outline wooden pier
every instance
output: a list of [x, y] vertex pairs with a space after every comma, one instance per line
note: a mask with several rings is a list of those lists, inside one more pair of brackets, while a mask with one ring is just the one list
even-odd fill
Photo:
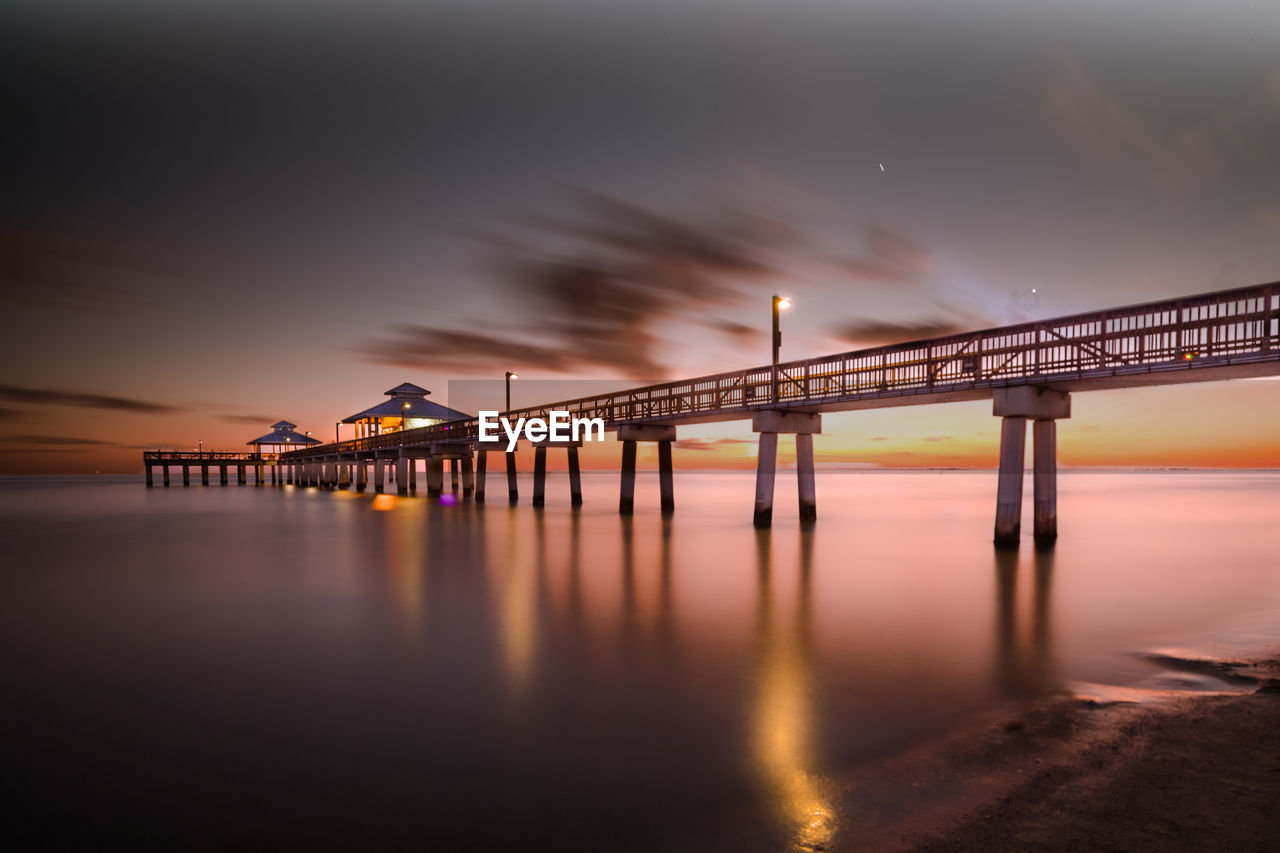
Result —
[[143, 452], [147, 487], [153, 486], [154, 469], [159, 468], [162, 473], [162, 486], [171, 486], [170, 468], [180, 469], [183, 486], [191, 486], [190, 475], [193, 468], [199, 470], [202, 486], [208, 486], [210, 469], [217, 469], [220, 486], [229, 485], [229, 471], [234, 468], [238, 486], [247, 486], [248, 471], [253, 471], [254, 485], [264, 486], [269, 475], [271, 484], [282, 484], [283, 471], [277, 454], [203, 451], [164, 451], [158, 450]]
[[[1019, 542], [1026, 424], [1033, 422], [1035, 537], [1043, 545], [1056, 538], [1056, 421], [1069, 418], [1073, 392], [1280, 375], [1280, 282], [1260, 285], [740, 370], [504, 412], [507, 418], [547, 418], [554, 409], [581, 418], [601, 418], [623, 443], [619, 512], [633, 513], [636, 442], [658, 443], [662, 512], [675, 511], [671, 449], [678, 425], [750, 419], [759, 439], [754, 521], [758, 527], [771, 525], [778, 435], [795, 436], [800, 518], [807, 525], [817, 518], [812, 436], [821, 432], [821, 413], [984, 399], [993, 400], [993, 414], [1002, 419], [995, 543], [1011, 547]], [[393, 474], [400, 494], [415, 491], [418, 460], [425, 460], [429, 496], [441, 495], [443, 463], [450, 463], [455, 491], [461, 470], [464, 496], [484, 501], [488, 452], [505, 452], [500, 445], [479, 442], [479, 419], [471, 418], [281, 453], [273, 462], [289, 482], [320, 487], [366, 489], [370, 465], [375, 491], [382, 491]], [[568, 452], [574, 507], [581, 503], [576, 443], [535, 443], [534, 505], [542, 505], [545, 493], [545, 453], [552, 447]], [[505, 453], [509, 502], [517, 503], [515, 452]]]

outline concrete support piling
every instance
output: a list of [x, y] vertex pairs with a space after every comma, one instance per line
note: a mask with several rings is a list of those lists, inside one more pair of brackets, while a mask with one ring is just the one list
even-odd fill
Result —
[[670, 515], [674, 513], [674, 484], [672, 454], [672, 442], [668, 440], [658, 441], [661, 513], [665, 515]]
[[146, 487], [153, 487], [153, 469], [151, 465], [145, 465]]
[[779, 433], [795, 435], [799, 502], [799, 516], [802, 526], [811, 526], [816, 520], [816, 489], [813, 459], [813, 435], [821, 432], [821, 415], [814, 413], [766, 410], [753, 414], [753, 430], [759, 434], [756, 493], [752, 524], [759, 529], [771, 527], [777, 456], [777, 441]]
[[163, 487], [170, 487], [170, 474], [168, 465], [164, 465], [162, 467], [162, 471]]
[[207, 487], [209, 484], [209, 468], [207, 463], [202, 463], [200, 467], [201, 471], [201, 485]]
[[246, 466], [242, 464], [237, 466], [237, 482], [239, 486], [245, 486], [247, 482]]
[[654, 442], [658, 443], [661, 504], [663, 515], [670, 515], [674, 510], [674, 493], [671, 446], [676, 439], [676, 429], [673, 424], [624, 424], [618, 428], [618, 437], [623, 443], [622, 467], [619, 508], [621, 514], [630, 515], [634, 512], [634, 500], [636, 473], [637, 442]]
[[219, 474], [220, 486], [225, 487], [228, 485], [228, 465], [219, 465]]
[[1035, 386], [1014, 386], [993, 391], [993, 414], [1003, 419], [1002, 424], [994, 543], [1001, 548], [1016, 548], [1019, 543], [1027, 420], [1033, 420], [1034, 454], [1034, 533], [1037, 546], [1050, 547], [1057, 535], [1056, 502], [1056, 419], [1071, 417], [1070, 395], [1066, 392]]
[[354, 463], [355, 468], [354, 472], [355, 478], [355, 488], [357, 492], [363, 492], [366, 488], [366, 463], [364, 459], [357, 458]]
[[516, 469], [516, 459], [514, 450], [506, 453], [506, 466], [508, 483], [509, 503], [513, 505], [518, 502], [518, 491]]
[[581, 478], [578, 450], [577, 446], [571, 446], [567, 448], [568, 458], [568, 469], [570, 484], [571, 506], [580, 507], [583, 501], [582, 497]]
[[408, 495], [409, 488], [408, 484], [409, 476], [409, 459], [404, 456], [399, 456], [396, 460], [395, 480], [397, 487], [397, 493], [402, 496]]
[[619, 510], [622, 515], [632, 515], [634, 511], [634, 501], [636, 470], [636, 440], [623, 440]]
[[1002, 421], [994, 542], [999, 547], [1016, 547], [1020, 539], [1020, 527], [1024, 470], [1026, 419], [1021, 417], [1004, 417]]
[[443, 468], [444, 462], [443, 458], [437, 457], [429, 457], [426, 462], [427, 492], [428, 497], [432, 498], [436, 498], [440, 497], [443, 491]]
[[473, 465], [472, 458], [469, 456], [456, 461], [462, 466], [461, 476], [462, 480], [462, 494], [464, 500], [471, 498], [475, 491], [473, 472]]
[[1034, 538], [1037, 546], [1047, 546], [1057, 538], [1056, 494], [1056, 420], [1035, 420], [1033, 426], [1033, 463]]
[[417, 491], [417, 476], [418, 460], [415, 458], [408, 458], [408, 489], [410, 493], [416, 495]]
[[188, 465], [182, 465], [182, 471], [183, 483], [184, 487], [190, 487], [190, 470]]
[[535, 448], [533, 499], [533, 506], [540, 507], [545, 506], [546, 464], [546, 447], [540, 445]]
[[461, 463], [461, 459], [455, 458], [450, 461], [451, 491], [455, 493], [459, 492], [459, 484]]
[[385, 477], [384, 460], [375, 456], [371, 461], [374, 473], [374, 489], [375, 493], [383, 493], [385, 486]]
[[776, 470], [777, 442], [777, 432], [761, 432], [759, 439], [756, 488], [753, 521], [754, 526], [758, 528], [767, 528], [771, 526], [774, 489]]
[[802, 525], [810, 525], [816, 522], [816, 490], [812, 434], [797, 434], [795, 438], [796, 444], [796, 459], [798, 486], [799, 518]]
[[476, 477], [475, 494], [474, 498], [477, 503], [485, 503], [485, 495], [487, 464], [487, 451], [479, 448], [476, 453]]

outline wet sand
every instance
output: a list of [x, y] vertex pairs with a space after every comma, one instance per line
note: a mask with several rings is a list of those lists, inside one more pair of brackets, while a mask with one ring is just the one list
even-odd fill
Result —
[[[1280, 804], [1280, 682], [1274, 681], [1280, 662], [1269, 658], [1251, 668], [1262, 688], [1244, 693], [1176, 697], [1150, 705], [1103, 705], [1066, 698], [1027, 708], [1026, 713], [1003, 720], [988, 720], [981, 736], [958, 736], [929, 757], [926, 750], [885, 763], [875, 784], [898, 776], [897, 795], [901, 796], [903, 779], [914, 776], [897, 817], [880, 808], [861, 838], [844, 837], [831, 848], [927, 851], [1056, 850], [1069, 851], [1122, 850], [1280, 850], [1280, 834], [1274, 817]], [[868, 792], [850, 784], [844, 793], [866, 804]], [[895, 796], [894, 785], [880, 788], [880, 797]]]

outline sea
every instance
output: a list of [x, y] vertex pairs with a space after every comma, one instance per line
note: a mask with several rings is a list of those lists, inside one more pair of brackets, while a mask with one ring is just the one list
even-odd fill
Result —
[[676, 471], [676, 513], [661, 516], [656, 476], [641, 474], [634, 517], [619, 516], [617, 473], [584, 472], [584, 506], [572, 509], [564, 474], [551, 474], [545, 508], [530, 507], [528, 480], [515, 507], [491, 477], [488, 503], [287, 487], [146, 487], [135, 477], [0, 477], [2, 679], [8, 830], [41, 848], [525, 850], [807, 850], [856, 848], [860, 829], [893, 805], [850, 801], [848, 780], [891, 756], [922, 749], [977, 717], [1055, 694], [1141, 702], [1166, 692], [1238, 689], [1175, 661], [1232, 660], [1275, 649], [1280, 633], [1280, 473], [1063, 471], [1059, 476], [1059, 538], [1053, 550], [993, 548], [994, 471], [818, 471], [818, 523], [806, 530], [797, 521], [794, 476], [780, 471], [772, 530], [752, 528], [753, 473]]

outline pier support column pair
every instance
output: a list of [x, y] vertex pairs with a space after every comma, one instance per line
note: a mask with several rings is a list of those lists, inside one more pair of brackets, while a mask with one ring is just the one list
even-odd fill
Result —
[[1002, 419], [1001, 440], [994, 541], [998, 548], [1016, 548], [1020, 540], [1026, 430], [1027, 419], [1033, 422], [1034, 453], [1033, 462], [1034, 538], [1037, 546], [1049, 547], [1057, 537], [1056, 492], [1056, 419], [1070, 418], [1070, 395], [1066, 392], [1031, 386], [995, 389], [993, 413]]
[[676, 429], [674, 425], [649, 424], [621, 425], [618, 430], [618, 439], [623, 443], [619, 509], [622, 515], [632, 515], [634, 511], [634, 499], [636, 475], [637, 441], [658, 442], [661, 511], [665, 515], [674, 514], [674, 481], [671, 444], [676, 440]]
[[567, 450], [570, 485], [571, 503], [572, 507], [580, 507], [582, 502], [580, 468], [578, 456], [578, 451], [582, 441], [575, 442], [555, 441], [548, 440], [534, 444], [535, 456], [533, 506], [540, 507], [545, 506], [546, 462], [547, 449], [551, 447], [563, 447]]
[[795, 435], [799, 507], [799, 517], [802, 525], [812, 525], [816, 520], [816, 488], [813, 451], [813, 434], [821, 434], [821, 415], [814, 413], [779, 411], [760, 411], [753, 416], [753, 430], [760, 435], [759, 441], [756, 490], [753, 523], [756, 528], [771, 528], [777, 454], [778, 434], [791, 434]]

